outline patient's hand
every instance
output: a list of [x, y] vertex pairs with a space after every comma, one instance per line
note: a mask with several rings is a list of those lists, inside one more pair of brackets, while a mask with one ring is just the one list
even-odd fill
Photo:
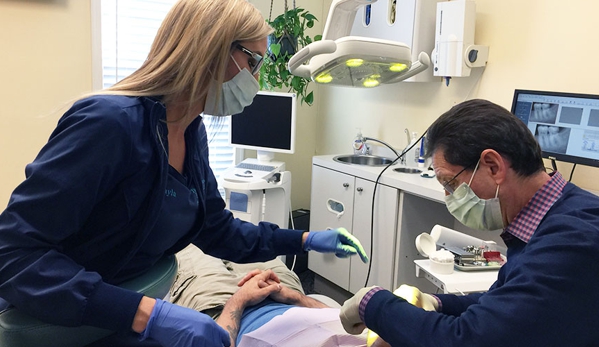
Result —
[[[278, 302], [302, 307], [313, 308], [325, 308], [329, 307], [329, 306], [319, 301], [305, 295], [284, 285], [279, 284], [281, 288], [281, 290], [270, 294], [270, 298]], [[277, 285], [278, 283], [268, 279], [267, 283], [259, 283], [260, 286]]]
[[[267, 297], [279, 292], [284, 288], [279, 283], [272, 280], [273, 275], [276, 279], [276, 275], [269, 269], [255, 274], [245, 282], [232, 297], [243, 302], [245, 307], [255, 305], [263, 301]], [[254, 269], [251, 273], [255, 273]]]
[[[293, 305], [298, 305], [301, 300], [302, 294], [295, 290], [293, 290], [288, 287], [284, 285], [280, 285], [281, 289], [280, 291], [274, 292], [270, 294], [270, 298], [278, 302]], [[266, 285], [276, 285], [277, 283], [271, 280]], [[264, 285], [263, 283], [258, 285]]]
[[281, 285], [277, 283], [269, 284], [267, 282], [273, 275], [271, 269], [266, 271], [254, 274], [244, 284], [226, 303], [221, 314], [217, 320], [217, 324], [229, 332], [231, 340], [232, 346], [234, 346], [239, 330], [240, 319], [245, 308], [249, 306], [255, 305], [261, 302], [270, 295], [281, 290]]
[[[248, 281], [255, 276], [262, 273], [265, 272], [259, 269], [255, 269], [247, 274], [238, 282], [238, 286], [240, 287], [242, 286]], [[274, 272], [270, 271], [269, 277], [268, 279], [277, 283], [280, 283], [280, 279], [278, 277]]]

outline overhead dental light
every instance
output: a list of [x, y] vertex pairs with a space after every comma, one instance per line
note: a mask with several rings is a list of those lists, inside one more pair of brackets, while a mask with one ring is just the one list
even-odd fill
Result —
[[427, 69], [430, 64], [430, 57], [424, 52], [420, 53], [417, 61], [411, 62], [411, 48], [400, 42], [367, 37], [349, 36], [358, 8], [375, 2], [378, 0], [333, 0], [326, 22], [322, 40], [311, 43], [292, 56], [288, 64], [289, 71], [293, 74], [305, 78], [309, 78], [318, 83], [324, 84], [371, 88], [382, 84], [400, 82]]

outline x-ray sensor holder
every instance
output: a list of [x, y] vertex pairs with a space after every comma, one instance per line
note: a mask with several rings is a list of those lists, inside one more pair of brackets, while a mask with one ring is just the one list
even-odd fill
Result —
[[466, 77], [470, 76], [471, 70], [473, 68], [486, 66], [489, 53], [489, 47], [481, 45], [474, 45], [476, 10], [476, 5], [474, 1], [470, 0], [456, 0], [437, 3], [437, 8], [435, 38], [435, 47], [431, 55], [434, 76], [445, 77], [448, 84], [450, 78], [455, 77]]

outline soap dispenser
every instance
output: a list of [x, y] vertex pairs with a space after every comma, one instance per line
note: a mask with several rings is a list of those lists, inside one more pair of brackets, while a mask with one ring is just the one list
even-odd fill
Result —
[[356, 155], [363, 154], [363, 150], [365, 145], [363, 136], [361, 132], [361, 129], [358, 129], [358, 131], [353, 143], [354, 153]]
[[409, 144], [408, 144], [407, 148], [411, 148], [406, 155], [406, 165], [412, 167], [417, 167], [420, 154], [420, 144], [418, 141], [418, 133], [414, 131], [411, 134], [411, 139]]

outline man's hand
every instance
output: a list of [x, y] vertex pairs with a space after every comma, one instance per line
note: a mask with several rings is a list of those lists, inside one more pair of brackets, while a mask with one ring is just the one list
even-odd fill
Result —
[[[229, 333], [231, 340], [231, 346], [234, 346], [239, 330], [240, 320], [244, 309], [249, 306], [255, 305], [261, 302], [267, 297], [272, 294], [280, 291], [283, 287], [278, 283], [271, 279], [277, 276], [270, 270], [262, 271], [258, 270], [254, 270], [244, 277], [245, 281], [241, 287], [226, 303], [221, 314], [217, 320], [217, 324], [223, 328]], [[269, 285], [268, 281], [272, 282]]]
[[[264, 272], [265, 271], [263, 271], [259, 269], [255, 269], [247, 274], [237, 283], [238, 287], [239, 287], [243, 286], [246, 282], [255, 276]], [[277, 283], [280, 283], [280, 279], [278, 277], [275, 273], [271, 271], [269, 275], [268, 282], [273, 281]]]
[[429, 294], [422, 293], [418, 288], [403, 284], [393, 292], [395, 295], [404, 299], [411, 304], [415, 306], [423, 309], [429, 311], [438, 311], [438, 302], [436, 298]]
[[376, 288], [376, 286], [361, 288], [354, 296], [344, 302], [340, 312], [340, 319], [344, 329], [349, 333], [356, 335], [361, 333], [364, 329], [366, 327], [360, 316], [359, 311], [359, 307], [362, 300], [367, 293], [371, 290]]
[[[281, 289], [280, 291], [276, 291], [270, 294], [270, 298], [275, 301], [281, 303], [302, 307], [313, 308], [328, 308], [329, 306], [317, 300], [303, 294], [284, 285], [278, 283], [271, 279], [269, 279], [265, 282], [258, 282], [259, 287], [265, 287], [271, 285], [280, 285]], [[255, 276], [261, 270], [255, 270], [251, 272]]]
[[[247, 280], [233, 296], [238, 300], [243, 303], [244, 307], [255, 305], [261, 302], [267, 297], [273, 294], [281, 291], [282, 287], [278, 281], [272, 280], [274, 278], [278, 279], [272, 270], [269, 269], [262, 272], [257, 273]], [[255, 270], [250, 273], [253, 273], [257, 270]]]

